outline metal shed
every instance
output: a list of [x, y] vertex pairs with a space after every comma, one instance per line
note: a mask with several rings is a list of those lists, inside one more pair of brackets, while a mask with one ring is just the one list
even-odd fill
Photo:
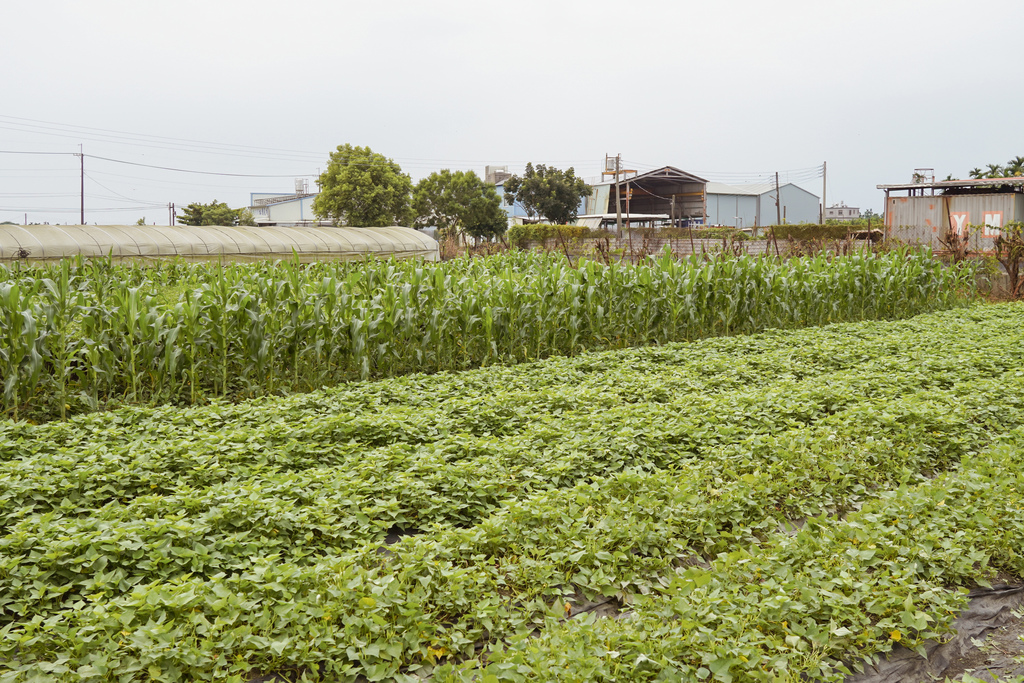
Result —
[[[666, 166], [659, 169], [619, 179], [623, 223], [628, 225], [633, 214], [648, 215], [664, 215], [674, 220], [679, 219], [704, 223], [706, 217], [705, 192], [707, 180], [672, 166]], [[605, 181], [594, 185], [592, 195], [583, 201], [580, 213], [590, 216], [616, 214], [615, 181]]]
[[240, 262], [297, 258], [302, 262], [329, 260], [355, 260], [370, 256], [386, 258], [422, 258], [429, 261], [439, 261], [438, 244], [432, 237], [410, 228], [396, 226], [363, 228], [329, 227], [155, 226], [114, 226], [2, 225], [0, 229], [0, 260], [52, 261], [70, 257], [110, 257], [117, 261], [147, 262], [177, 259], [190, 261]]
[[776, 187], [774, 183], [767, 183], [734, 185], [710, 182], [707, 186], [708, 223], [714, 225], [725, 225], [743, 228], [772, 225], [779, 222], [780, 215], [783, 223], [817, 223], [820, 218], [820, 201], [818, 196], [792, 183], [781, 184], [778, 189], [780, 206], [776, 207]]
[[[991, 250], [1002, 227], [1013, 221], [1024, 221], [1024, 177], [993, 179], [977, 179], [885, 185], [877, 185], [886, 192], [884, 224], [888, 235], [907, 242], [942, 248], [942, 241], [948, 232], [963, 234], [971, 225], [978, 228], [970, 232], [972, 247], [979, 250]], [[906, 192], [906, 196], [890, 196], [895, 192]]]

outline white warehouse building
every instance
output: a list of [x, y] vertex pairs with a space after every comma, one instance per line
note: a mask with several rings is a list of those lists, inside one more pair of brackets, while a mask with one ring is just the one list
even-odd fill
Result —
[[818, 196], [790, 182], [779, 186], [780, 201], [776, 207], [776, 186], [772, 183], [733, 185], [708, 181], [706, 188], [707, 224], [747, 228], [767, 226], [776, 224], [780, 215], [783, 223], [791, 224], [802, 223], [818, 223], [820, 219], [820, 200]]
[[250, 193], [250, 209], [258, 226], [304, 226], [313, 225], [317, 220], [312, 208], [313, 203], [318, 193], [308, 191], [308, 183], [303, 179], [296, 179], [295, 193], [289, 194], [266, 192], [256, 192]]

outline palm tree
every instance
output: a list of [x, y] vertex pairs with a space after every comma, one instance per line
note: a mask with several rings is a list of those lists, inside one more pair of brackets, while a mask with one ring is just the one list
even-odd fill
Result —
[[969, 178], [980, 179], [983, 177], [983, 173], [980, 168], [974, 167], [976, 168], [971, 169], [969, 173]]
[[1024, 176], [1024, 156], [1018, 156], [1008, 161], [1004, 169], [1007, 177]]
[[1000, 178], [1004, 177], [1003, 170], [1001, 166], [997, 164], [988, 164], [987, 167], [986, 178]]

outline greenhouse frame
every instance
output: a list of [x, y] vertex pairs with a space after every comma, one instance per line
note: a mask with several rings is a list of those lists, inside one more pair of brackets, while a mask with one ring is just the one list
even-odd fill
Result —
[[421, 258], [428, 261], [439, 261], [438, 243], [425, 233], [401, 226], [356, 228], [342, 227], [158, 226], [119, 226], [1, 225], [0, 230], [0, 261], [18, 260], [36, 262], [54, 261], [74, 257], [109, 257], [115, 261], [150, 262], [172, 260], [199, 262], [245, 262], [296, 258], [301, 262], [336, 260], [360, 260], [367, 257], [390, 258]]

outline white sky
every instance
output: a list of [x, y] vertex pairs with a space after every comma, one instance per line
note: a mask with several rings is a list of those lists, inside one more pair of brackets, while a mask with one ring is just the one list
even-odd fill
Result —
[[[665, 1], [548, 0], [407, 2], [182, 0], [167, 2], [6, 0], [2, 11], [0, 150], [76, 152], [151, 165], [212, 172], [281, 176], [252, 178], [172, 172], [88, 158], [86, 162], [86, 218], [89, 223], [167, 222], [167, 202], [225, 201], [235, 208], [249, 204], [249, 191], [294, 191], [294, 176], [315, 175], [339, 143], [366, 145], [398, 162], [415, 180], [441, 168], [473, 169], [482, 175], [484, 164], [508, 164], [516, 172], [528, 161], [573, 168], [584, 177], [599, 174], [605, 153], [621, 153], [631, 169], [673, 165], [718, 181], [755, 181], [759, 173], [790, 170], [792, 179], [811, 178], [822, 161], [828, 161], [828, 200], [881, 211], [882, 194], [874, 185], [909, 181], [915, 167], [933, 167], [939, 179], [1024, 154], [1024, 74], [1019, 53], [1024, 1], [887, 0]], [[78, 223], [79, 159], [69, 155], [0, 154], [0, 221]], [[811, 179], [805, 186], [821, 195], [821, 179]]]

